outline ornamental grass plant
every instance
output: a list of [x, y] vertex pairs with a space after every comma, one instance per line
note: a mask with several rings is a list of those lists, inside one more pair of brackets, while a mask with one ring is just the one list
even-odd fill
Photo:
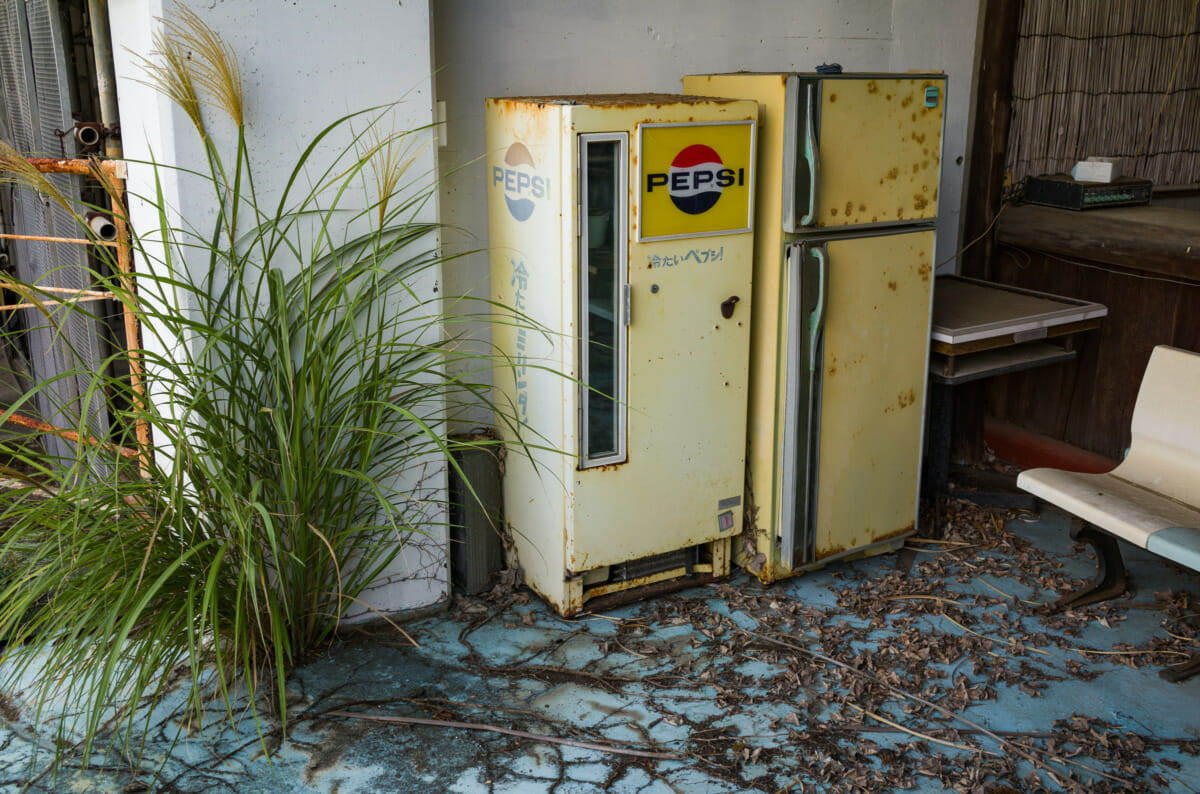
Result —
[[[181, 679], [192, 728], [216, 701], [232, 723], [245, 716], [286, 724], [288, 671], [331, 642], [342, 618], [407, 548], [445, 520], [441, 500], [450, 444], [446, 434], [446, 422], [458, 406], [496, 410], [501, 423], [510, 412], [487, 404], [490, 391], [453, 372], [482, 374], [505, 362], [459, 348], [450, 329], [458, 321], [487, 319], [490, 305], [473, 314], [430, 289], [446, 260], [439, 252], [439, 225], [421, 220], [436, 197], [433, 174], [415, 173], [413, 153], [431, 136], [430, 130], [391, 132], [387, 107], [338, 119], [317, 134], [295, 163], [282, 194], [266, 199], [256, 191], [256, 161], [247, 143], [238, 64], [229, 47], [191, 11], [178, 8], [144, 64], [148, 81], [183, 108], [203, 142], [207, 168], [181, 174], [209, 191], [212, 225], [201, 229], [166, 205], [162, 180], [173, 166], [155, 163], [155, 194], [141, 197], [159, 209], [156, 228], [132, 228], [136, 282], [122, 276], [109, 247], [103, 247], [91, 281], [139, 320], [144, 344], [116, 350], [89, 378], [84, 400], [109, 411], [112, 427], [107, 436], [73, 444], [71, 457], [50, 458], [20, 439], [1, 442], [6, 475], [19, 483], [0, 502], [0, 556], [7, 564], [0, 591], [0, 637], [6, 641], [0, 685], [47, 715], [57, 705], [59, 740], [80, 741], [84, 759], [103, 736], [130, 752], [149, 724], [151, 710]], [[43, 322], [58, 326], [70, 312], [96, 312], [97, 303], [74, 302], [5, 276], [4, 287], [36, 305]], [[83, 212], [8, 149], [1, 164], [16, 183]], [[232, 151], [222, 151], [207, 125], [218, 123], [237, 129]], [[40, 382], [0, 415], [30, 413]], [[83, 418], [70, 432], [85, 440], [94, 432]], [[143, 396], [126, 373], [144, 369]], [[127, 215], [112, 184], [113, 214]], [[149, 427], [150, 444], [138, 439], [137, 426]], [[88, 417], [92, 406], [75, 406], [75, 415]]]

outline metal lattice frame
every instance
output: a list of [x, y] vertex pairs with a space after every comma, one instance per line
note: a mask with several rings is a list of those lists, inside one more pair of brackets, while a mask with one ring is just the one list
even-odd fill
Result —
[[[112, 219], [118, 233], [115, 241], [103, 241], [94, 239], [6, 233], [0, 235], [0, 239], [10, 239], [16, 242], [38, 242], [57, 248], [100, 245], [116, 248], [117, 268], [125, 290], [132, 295], [134, 276], [129, 230], [121, 212], [115, 212]], [[101, 176], [115, 206], [124, 207], [125, 164], [115, 161], [76, 159], [49, 159], [29, 158], [28, 162], [41, 172], [50, 175]], [[25, 301], [0, 306], [0, 311], [43, 309], [51, 306], [114, 298], [112, 293], [80, 287], [38, 286], [34, 288], [41, 294], [66, 296], [66, 300], [40, 296], [35, 302]], [[139, 329], [136, 317], [128, 306], [123, 307], [123, 319], [132, 391], [138, 412], [144, 408], [143, 368], [138, 346]], [[94, 444], [108, 444], [94, 435], [82, 437], [76, 432], [34, 418], [13, 414], [7, 421], [40, 431], [65, 443], [84, 442]], [[118, 452], [127, 457], [138, 457], [148, 454], [150, 442], [149, 425], [144, 421], [137, 421], [135, 429], [140, 451], [119, 447]]]

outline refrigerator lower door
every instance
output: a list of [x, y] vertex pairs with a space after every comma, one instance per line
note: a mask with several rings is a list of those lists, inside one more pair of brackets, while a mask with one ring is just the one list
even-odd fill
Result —
[[789, 308], [789, 330], [795, 321], [799, 345], [788, 345], [788, 415], [784, 426], [785, 494], [792, 483], [796, 497], [782, 524], [782, 562], [794, 570], [893, 540], [914, 531], [917, 509], [932, 287], [933, 230], [925, 230], [792, 244], [788, 257], [800, 292]]

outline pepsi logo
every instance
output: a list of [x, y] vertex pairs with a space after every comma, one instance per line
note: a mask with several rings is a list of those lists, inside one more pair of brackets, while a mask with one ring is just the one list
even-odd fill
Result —
[[665, 187], [672, 202], [680, 211], [692, 215], [698, 215], [708, 211], [718, 202], [725, 188], [735, 185], [741, 186], [745, 184], [745, 168], [727, 168], [718, 153], [712, 147], [702, 144], [693, 144], [682, 149], [673, 159], [666, 173], [651, 173], [647, 175], [646, 193]]
[[527, 147], [519, 142], [515, 142], [506, 150], [503, 165], [493, 166], [492, 173], [493, 188], [502, 187], [507, 207], [513, 218], [520, 222], [528, 221], [536, 207], [536, 201], [549, 196], [550, 180], [537, 174], [533, 158]]

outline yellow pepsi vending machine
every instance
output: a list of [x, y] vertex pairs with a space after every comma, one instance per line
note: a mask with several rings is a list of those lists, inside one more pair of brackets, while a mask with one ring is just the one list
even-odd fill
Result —
[[487, 100], [487, 168], [492, 297], [497, 308], [492, 341], [512, 365], [496, 372], [495, 397], [516, 419], [499, 430], [507, 442], [518, 438], [530, 445], [530, 455], [508, 455], [504, 480], [505, 514], [525, 582], [566, 616], [589, 606], [720, 578], [729, 572], [731, 540], [742, 528], [753, 241], [755, 131], [758, 109], [754, 102], [665, 95], [497, 98]]

